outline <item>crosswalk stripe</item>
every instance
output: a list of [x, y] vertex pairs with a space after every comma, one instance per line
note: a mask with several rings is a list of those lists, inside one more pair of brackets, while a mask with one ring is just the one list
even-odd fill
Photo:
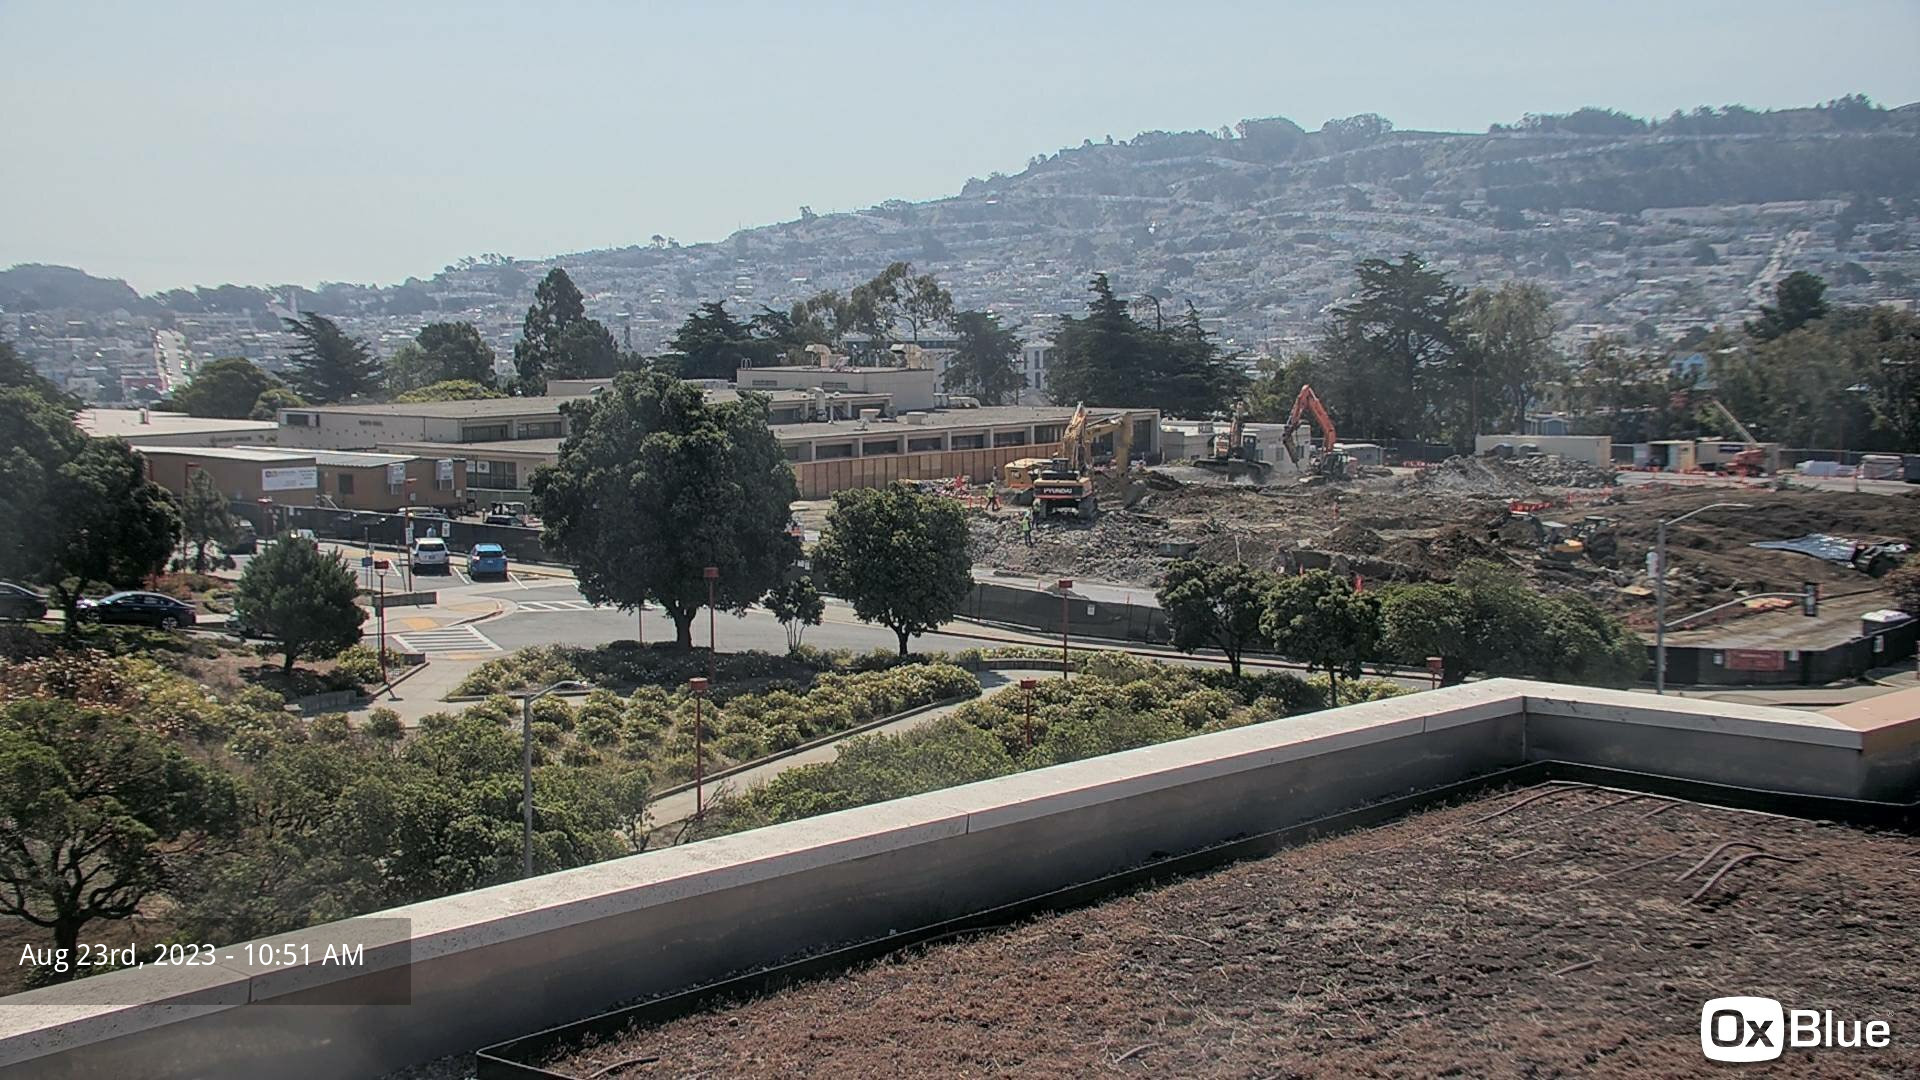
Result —
[[518, 601], [517, 605], [521, 610], [539, 612], [576, 611], [585, 611], [598, 610], [600, 606], [577, 600], [561, 600], [557, 601]]
[[441, 654], [478, 651], [504, 651], [502, 647], [472, 626], [450, 626], [431, 630], [411, 631], [392, 635], [409, 651], [430, 654]]

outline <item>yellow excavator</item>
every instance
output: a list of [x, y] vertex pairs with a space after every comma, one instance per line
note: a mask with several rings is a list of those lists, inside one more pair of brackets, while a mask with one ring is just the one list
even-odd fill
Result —
[[1129, 462], [1133, 437], [1133, 423], [1124, 413], [1098, 418], [1091, 418], [1081, 403], [1063, 431], [1061, 456], [1043, 462], [1036, 459], [1022, 459], [1005, 466], [1005, 485], [1017, 493], [1029, 489], [1042, 517], [1071, 512], [1086, 521], [1096, 518], [1099, 508], [1091, 471], [1094, 460], [1094, 444], [1103, 437], [1112, 435], [1112, 460], [1123, 473]]

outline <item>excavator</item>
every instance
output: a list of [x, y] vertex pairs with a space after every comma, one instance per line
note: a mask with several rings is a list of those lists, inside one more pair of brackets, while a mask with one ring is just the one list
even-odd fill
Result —
[[1216, 434], [1210, 444], [1210, 456], [1194, 460], [1195, 465], [1234, 477], [1250, 477], [1256, 482], [1264, 482], [1270, 470], [1269, 464], [1259, 459], [1256, 439], [1245, 431], [1245, 403], [1235, 402], [1231, 422], [1227, 430]]
[[1343, 481], [1351, 478], [1352, 468], [1348, 455], [1336, 448], [1337, 436], [1334, 423], [1326, 407], [1310, 385], [1303, 384], [1291, 409], [1288, 421], [1281, 434], [1282, 445], [1290, 460], [1297, 466], [1301, 465], [1301, 449], [1296, 445], [1295, 437], [1306, 415], [1310, 413], [1323, 436], [1321, 449], [1315, 451], [1310, 448], [1308, 464], [1302, 471], [1310, 483], [1316, 478], [1322, 481]]
[[[1113, 439], [1113, 460], [1124, 473], [1129, 461], [1133, 436], [1133, 422], [1124, 413], [1097, 419], [1090, 418], [1082, 402], [1061, 435], [1062, 456], [1036, 464], [1030, 458], [1008, 464], [1005, 483], [1017, 493], [1030, 486], [1032, 502], [1038, 506], [1042, 517], [1071, 512], [1084, 520], [1092, 521], [1098, 515], [1098, 501], [1091, 472], [1094, 444], [1100, 437], [1111, 435]], [[1018, 477], [1014, 466], [1021, 466]]]
[[1708, 397], [1707, 402], [1730, 423], [1747, 447], [1736, 454], [1727, 462], [1726, 470], [1736, 475], [1751, 477], [1764, 476], [1767, 472], [1767, 456], [1755, 437], [1728, 407], [1716, 397]]

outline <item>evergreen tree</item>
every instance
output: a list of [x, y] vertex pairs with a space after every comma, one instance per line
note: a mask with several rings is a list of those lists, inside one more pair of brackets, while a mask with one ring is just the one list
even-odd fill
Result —
[[381, 385], [381, 366], [365, 341], [349, 336], [333, 321], [320, 314], [309, 314], [298, 319], [283, 319], [287, 329], [298, 340], [288, 359], [291, 368], [289, 380], [296, 391], [306, 400], [322, 404], [334, 403], [374, 394]]
[[233, 617], [276, 644], [276, 651], [283, 653], [283, 671], [291, 672], [297, 658], [328, 658], [359, 642], [366, 612], [357, 605], [358, 591], [354, 576], [337, 553], [321, 552], [314, 541], [285, 534], [248, 562], [238, 584]]
[[1323, 339], [1321, 358], [1330, 371], [1332, 385], [1326, 397], [1345, 434], [1381, 438], [1431, 438], [1439, 434], [1451, 395], [1452, 363], [1459, 345], [1456, 324], [1464, 300], [1461, 292], [1442, 272], [1429, 269], [1421, 258], [1408, 252], [1395, 262], [1372, 258], [1357, 264], [1358, 298], [1336, 308]]
[[969, 309], [952, 317], [958, 340], [958, 347], [944, 374], [945, 390], [976, 395], [984, 405], [996, 406], [1004, 403], [1026, 385], [1026, 379], [1015, 367], [1020, 355], [1020, 344], [1013, 332], [1002, 327], [995, 315]]
[[211, 475], [203, 469], [194, 471], [188, 482], [181, 504], [181, 537], [194, 550], [193, 569], [197, 574], [207, 569], [207, 550], [210, 545], [230, 543], [237, 529], [227, 497], [220, 492]]
[[560, 362], [563, 338], [568, 327], [585, 317], [583, 296], [563, 269], [555, 266], [541, 282], [523, 322], [522, 337], [515, 347], [516, 392], [523, 396], [543, 395], [550, 369]]
[[1775, 305], [1762, 305], [1757, 319], [1747, 322], [1746, 329], [1753, 338], [1765, 341], [1773, 340], [1826, 316], [1829, 309], [1824, 297], [1827, 284], [1819, 275], [1797, 270], [1775, 284]]
[[907, 656], [910, 637], [938, 628], [958, 611], [973, 586], [965, 512], [956, 501], [899, 486], [883, 489], [858, 489], [836, 493], [821, 539], [813, 551], [813, 561], [828, 591], [850, 602], [858, 618], [888, 627], [897, 634], [900, 656]]
[[231, 419], [250, 418], [254, 406], [262, 393], [282, 385], [278, 379], [263, 371], [245, 357], [226, 357], [214, 360], [201, 367], [190, 384], [172, 394], [169, 404], [175, 410], [192, 416]]

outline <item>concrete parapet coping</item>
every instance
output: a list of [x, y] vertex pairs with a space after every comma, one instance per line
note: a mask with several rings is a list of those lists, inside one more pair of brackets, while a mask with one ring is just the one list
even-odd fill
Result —
[[[1175, 796], [1172, 806], [1212, 791], [1268, 790], [1270, 770], [1324, 756], [1363, 753], [1380, 762], [1451, 761], [1462, 752], [1498, 767], [1526, 760], [1525, 732], [1532, 719], [1585, 722], [1559, 734], [1556, 752], [1619, 767], [1624, 752], [1645, 772], [1710, 781], [1717, 766], [1699, 758], [1722, 744], [1796, 760], [1811, 746], [1830, 748], [1804, 765], [1821, 795], [1859, 790], [1855, 767], [1863, 762], [1895, 769], [1898, 778], [1920, 770], [1908, 749], [1920, 738], [1920, 691], [1888, 696], [1872, 710], [1849, 706], [1828, 714], [1495, 678], [1212, 733], [637, 855], [418, 903], [366, 916], [409, 920], [409, 939], [368, 949], [374, 968], [402, 962], [430, 975], [437, 961], [486, 950], [603, 921], [609, 927], [633, 927], [628, 917], [686, 901], [822, 871], [856, 876], [878, 859], [917, 848], [934, 855], [983, 832], [1034, 823], [1070, 830], [1103, 821], [1106, 810], [1162, 792]], [[227, 961], [209, 967], [126, 970], [0, 999], [0, 1068], [63, 1053], [70, 1064], [90, 1045], [174, 1029], [291, 994], [368, 975], [369, 968], [273, 967]], [[1584, 735], [1589, 723], [1685, 731], [1704, 748], [1675, 753], [1661, 738]], [[1219, 821], [1198, 814], [1163, 823], [1197, 847], [1227, 838]], [[1318, 774], [1354, 806], [1386, 796], [1386, 780], [1357, 776], [1351, 781]], [[264, 939], [274, 944], [339, 938], [341, 923]], [[504, 1007], [477, 997], [464, 1006], [490, 1016]]]

